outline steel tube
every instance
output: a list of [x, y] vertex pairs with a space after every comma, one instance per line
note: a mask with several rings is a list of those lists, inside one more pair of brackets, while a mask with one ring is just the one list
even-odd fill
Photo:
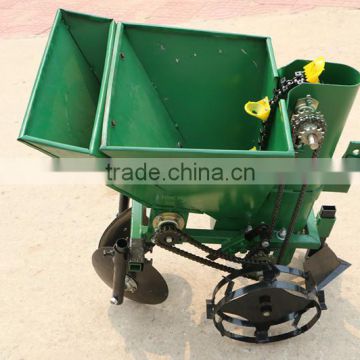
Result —
[[120, 214], [126, 210], [128, 209], [129, 205], [129, 197], [125, 196], [127, 195], [120, 194], [119, 199], [119, 214]]
[[123, 303], [124, 294], [125, 288], [125, 280], [127, 272], [128, 264], [128, 256], [129, 250], [127, 241], [124, 239], [120, 239], [115, 243], [114, 250], [113, 261], [114, 265], [113, 280], [113, 293], [111, 303], [115, 305], [119, 305]]

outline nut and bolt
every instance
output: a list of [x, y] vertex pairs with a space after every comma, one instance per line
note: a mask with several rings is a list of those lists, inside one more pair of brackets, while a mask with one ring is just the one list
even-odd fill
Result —
[[282, 228], [278, 231], [277, 235], [279, 239], [284, 240], [286, 236], [287, 232], [288, 231], [284, 228]]
[[268, 248], [270, 246], [270, 242], [268, 240], [264, 240], [261, 242], [261, 246], [264, 248]]
[[309, 134], [307, 140], [308, 140], [308, 144], [312, 150], [315, 150], [319, 148], [319, 144], [317, 140], [317, 139], [314, 134]]
[[125, 291], [132, 293], [135, 293], [137, 289], [137, 284], [135, 280], [131, 277], [128, 275], [126, 275], [125, 280]]
[[153, 220], [152, 224], [155, 230], [159, 229], [162, 225], [170, 223], [174, 225], [177, 229], [182, 230], [185, 226], [185, 222], [184, 218], [180, 215], [176, 213], [169, 212], [165, 212], [165, 213], [158, 214]]
[[271, 315], [271, 311], [267, 309], [268, 310], [264, 310], [263, 309], [262, 314], [264, 317], [269, 317]]

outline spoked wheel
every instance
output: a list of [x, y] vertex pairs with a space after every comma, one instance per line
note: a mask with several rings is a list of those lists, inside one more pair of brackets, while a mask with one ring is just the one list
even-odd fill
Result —
[[[131, 215], [131, 208], [128, 208], [116, 217], [105, 230], [100, 240], [98, 249], [93, 253], [92, 262], [96, 272], [99, 276], [109, 287], [113, 288], [114, 284], [114, 264], [113, 257], [109, 255], [114, 252], [114, 246], [119, 239], [123, 239], [128, 242], [130, 237]], [[127, 272], [125, 279], [125, 288], [124, 297], [140, 303], [149, 304], [158, 304], [166, 300], [168, 296], [168, 287], [163, 277], [152, 265], [152, 261], [145, 259], [143, 271], [139, 272]]]
[[[266, 271], [262, 280], [233, 291], [234, 279], [248, 275], [246, 270], [241, 270], [222, 279], [214, 290], [212, 299], [208, 301], [208, 318], [213, 319], [214, 325], [222, 335], [236, 340], [253, 343], [264, 343], [284, 340], [301, 334], [310, 329], [319, 319], [324, 305], [320, 300], [322, 294], [317, 293], [315, 288], [301, 286], [294, 279], [278, 280], [279, 274], [285, 274], [292, 277], [302, 278], [306, 284], [307, 279], [305, 273], [297, 269], [277, 265]], [[301, 318], [311, 309], [315, 309], [314, 315], [304, 325], [299, 325]], [[271, 335], [272, 327], [285, 324], [291, 327], [275, 335]], [[216, 299], [218, 292], [222, 289], [226, 290], [223, 298], [217, 301]], [[247, 334], [252, 328], [252, 334]]]

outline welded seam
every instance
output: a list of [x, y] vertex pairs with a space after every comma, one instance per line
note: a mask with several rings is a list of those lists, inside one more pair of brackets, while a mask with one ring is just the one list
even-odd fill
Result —
[[101, 81], [98, 77], [94, 70], [93, 66], [90, 63], [85, 55], [81, 49], [81, 48], [75, 38], [71, 31], [71, 29], [69, 25], [64, 22], [65, 26], [68, 28], [69, 32], [70, 35], [78, 49], [80, 53], [83, 57], [85, 61], [89, 67], [90, 70], [92, 74], [93, 74], [99, 85], [99, 86], [101, 85]]

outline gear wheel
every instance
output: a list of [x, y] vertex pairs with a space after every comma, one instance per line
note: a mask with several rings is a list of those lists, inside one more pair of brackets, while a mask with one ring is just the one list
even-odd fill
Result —
[[180, 232], [174, 223], [170, 222], [166, 222], [162, 224], [161, 225], [157, 231], [157, 237], [160, 242], [164, 242], [170, 245], [180, 243], [181, 241], [182, 235], [181, 230]]
[[[269, 264], [270, 263], [274, 264], [276, 259], [265, 251], [261, 250], [259, 250], [254, 252], [250, 251], [248, 253], [245, 257], [245, 259], [250, 260], [254, 260], [254, 262], [258, 262], [260, 263], [258, 264], [244, 264], [242, 269], [246, 269], [248, 272], [247, 277], [251, 279], [258, 280], [260, 280], [260, 278], [262, 274], [263, 264], [265, 263]], [[262, 265], [258, 265], [261, 263], [263, 263]]]
[[295, 148], [299, 149], [304, 145], [308, 145], [313, 150], [319, 149], [323, 142], [326, 131], [326, 122], [324, 116], [321, 112], [316, 110], [318, 106], [318, 101], [314, 99], [308, 94], [305, 99], [299, 99], [296, 105], [295, 112], [291, 119], [293, 141]]

